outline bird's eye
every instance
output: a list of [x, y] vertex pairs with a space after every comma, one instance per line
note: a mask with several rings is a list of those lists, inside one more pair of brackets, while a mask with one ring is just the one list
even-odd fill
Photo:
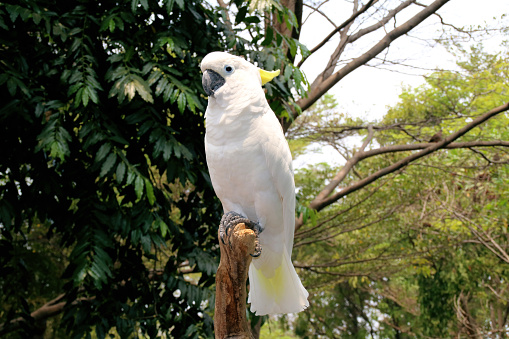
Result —
[[224, 68], [225, 72], [229, 74], [232, 74], [234, 71], [235, 70], [233, 66], [229, 65], [225, 65]]

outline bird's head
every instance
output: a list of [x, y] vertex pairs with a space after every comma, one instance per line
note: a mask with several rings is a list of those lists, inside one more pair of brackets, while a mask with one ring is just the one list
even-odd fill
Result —
[[263, 85], [278, 75], [280, 70], [270, 72], [260, 69], [242, 58], [225, 52], [212, 52], [205, 56], [201, 64], [201, 69], [203, 73], [202, 82], [203, 87], [206, 93], [209, 97], [213, 97], [226, 87], [231, 89], [246, 90], [246, 91], [258, 89]]

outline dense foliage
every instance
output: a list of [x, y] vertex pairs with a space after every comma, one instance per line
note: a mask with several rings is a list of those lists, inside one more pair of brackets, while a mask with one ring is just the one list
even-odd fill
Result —
[[[2, 91], [5, 95], [1, 115], [2, 160], [0, 164], [2, 195], [0, 214], [2, 225], [2, 280], [2, 321], [28, 316], [38, 306], [64, 292], [67, 304], [62, 323], [77, 338], [93, 330], [102, 338], [113, 326], [123, 338], [132, 332], [155, 336], [159, 327], [181, 336], [212, 329], [203, 301], [210, 300], [215, 266], [214, 228], [219, 212], [209, 185], [203, 160], [203, 112], [205, 101], [200, 95], [199, 57], [220, 46], [219, 32], [204, 17], [215, 15], [196, 2], [122, 2], [45, 2], [25, 1], [1, 6], [2, 46]], [[188, 261], [191, 267], [198, 263], [200, 274], [198, 285], [191, 284], [179, 273], [178, 264]], [[24, 329], [30, 333], [33, 324], [26, 323]], [[185, 189], [186, 182], [200, 189]], [[57, 268], [51, 264], [55, 259], [61, 263]]]
[[[92, 332], [100, 338], [114, 332], [122, 337], [168, 335], [180, 338], [212, 335], [213, 287], [217, 258], [216, 228], [222, 212], [209, 182], [203, 150], [205, 97], [202, 90], [199, 64], [204, 55], [214, 50], [232, 50], [269, 69], [283, 64], [285, 55], [275, 52], [282, 45], [293, 41], [274, 33], [267, 37], [263, 36], [261, 19], [249, 14], [247, 2], [235, 1], [238, 10], [235, 25], [226, 20], [223, 12], [202, 1], [55, 1], [25, 0], [0, 3], [0, 88], [3, 100], [0, 110], [0, 253], [0, 333], [10, 337], [25, 337], [38, 333], [60, 337], [89, 337]], [[283, 76], [267, 89], [274, 107], [281, 115], [291, 104], [291, 87], [304, 91], [301, 72], [283, 71]], [[65, 304], [61, 318], [36, 322], [30, 314], [42, 306], [52, 306]], [[238, 33], [243, 29], [252, 30], [267, 51], [255, 51]], [[291, 18], [283, 8], [274, 8], [275, 15], [291, 26]]]

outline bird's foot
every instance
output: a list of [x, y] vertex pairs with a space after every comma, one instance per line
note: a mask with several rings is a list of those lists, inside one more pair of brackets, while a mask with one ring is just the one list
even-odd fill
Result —
[[251, 221], [238, 213], [231, 211], [223, 215], [219, 228], [220, 237], [223, 244], [226, 244], [224, 239], [228, 236], [228, 232], [230, 229], [234, 229], [237, 224], [244, 223], [246, 227], [254, 231], [256, 238], [255, 250], [254, 253], [250, 254], [253, 257], [259, 257], [261, 254], [261, 247], [259, 243], [259, 234], [263, 231], [259, 223]]

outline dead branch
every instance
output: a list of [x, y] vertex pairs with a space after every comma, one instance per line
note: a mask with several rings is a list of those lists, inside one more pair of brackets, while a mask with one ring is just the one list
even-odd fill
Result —
[[256, 236], [254, 231], [246, 227], [245, 223], [239, 223], [227, 234], [224, 244], [219, 234], [219, 240], [221, 256], [219, 266], [216, 275], [216, 294], [214, 324], [215, 336], [216, 339], [234, 338], [241, 339], [254, 339], [249, 326], [246, 317], [246, 300], [247, 294], [246, 283], [248, 275], [248, 269], [252, 259], [251, 254], [255, 251]]

